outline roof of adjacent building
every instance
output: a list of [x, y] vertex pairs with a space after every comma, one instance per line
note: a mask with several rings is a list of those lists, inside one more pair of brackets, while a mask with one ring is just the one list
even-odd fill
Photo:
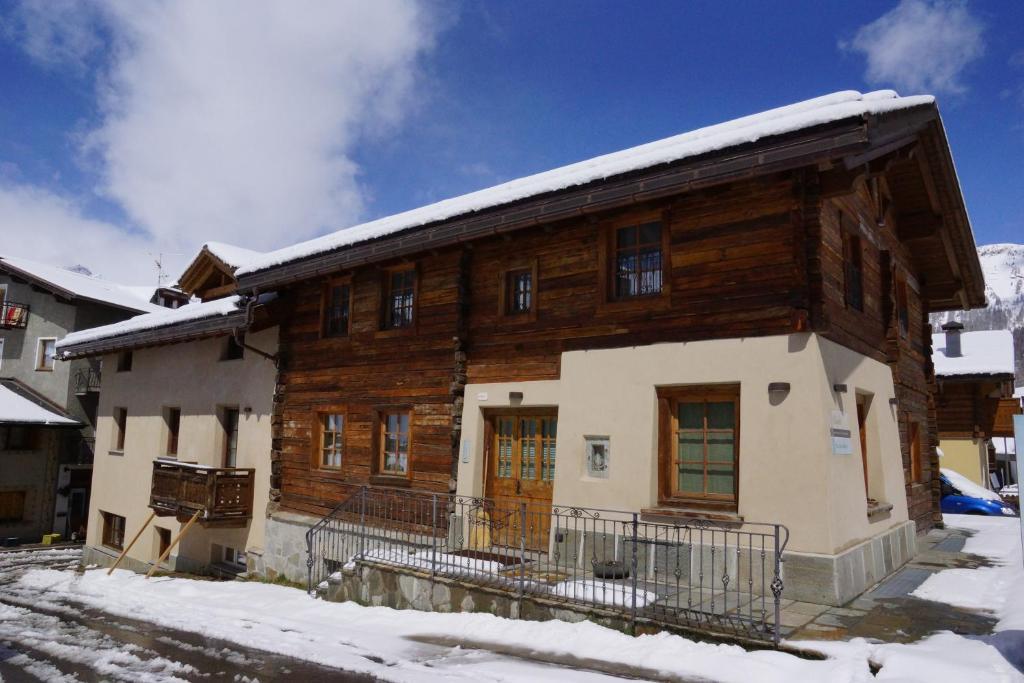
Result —
[[245, 312], [240, 306], [240, 297], [236, 295], [201, 303], [194, 303], [175, 309], [159, 307], [157, 311], [108, 325], [83, 330], [69, 334], [56, 343], [57, 351], [64, 357], [78, 357], [88, 346], [90, 354], [145, 343], [167, 343], [224, 331], [240, 324], [244, 320]]
[[215, 241], [205, 242], [204, 248], [219, 259], [226, 265], [236, 269], [246, 265], [251, 262], [264, 255], [264, 253], [243, 247]]
[[64, 426], [80, 426], [80, 422], [72, 418], [66, 413], [33, 393], [15, 380], [6, 379], [0, 381], [0, 424]]
[[65, 298], [87, 300], [130, 311], [149, 312], [162, 308], [149, 302], [138, 289], [92, 276], [74, 272], [63, 268], [18, 257], [0, 256], [0, 270], [5, 270]]
[[947, 355], [946, 333], [933, 333], [933, 360], [936, 376], [943, 377], [989, 375], [1014, 375], [1014, 346], [1012, 333], [1004, 330], [960, 332], [961, 342], [961, 355], [953, 357]]
[[250, 261], [235, 273], [240, 277], [413, 228], [507, 204], [539, 195], [681, 160], [832, 122], [870, 114], [880, 114], [934, 103], [933, 96], [902, 97], [890, 89], [862, 94], [856, 91], [838, 92], [696, 130], [511, 181], [489, 188], [355, 226], [264, 254]]

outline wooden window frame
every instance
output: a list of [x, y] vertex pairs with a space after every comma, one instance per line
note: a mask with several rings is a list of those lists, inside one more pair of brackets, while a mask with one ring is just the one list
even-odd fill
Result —
[[[127, 522], [126, 517], [109, 512], [101, 511], [102, 526], [101, 533], [101, 541], [104, 546], [119, 551], [123, 550]], [[113, 532], [113, 519], [119, 519], [121, 528], [119, 541]]]
[[922, 436], [921, 423], [911, 418], [908, 413], [906, 426], [910, 471], [910, 481], [914, 484], [918, 484], [924, 482], [923, 475], [924, 468], [923, 466], [924, 450], [922, 442]]
[[133, 367], [133, 354], [132, 350], [127, 350], [119, 352], [118, 351], [116, 363], [116, 372], [120, 373], [125, 372], [131, 372]]
[[897, 332], [899, 337], [904, 339], [909, 338], [910, 332], [910, 318], [909, 297], [908, 292], [909, 284], [905, 276], [898, 272], [894, 280], [895, 313], [896, 317]]
[[[348, 435], [350, 424], [347, 406], [318, 406], [312, 413], [312, 433], [314, 437], [311, 441], [311, 466], [313, 470], [331, 474], [341, 474], [348, 466]], [[328, 415], [339, 415], [343, 418], [341, 437], [341, 463], [337, 467], [325, 465], [323, 459], [323, 449], [324, 417]]]
[[[672, 212], [666, 209], [629, 212], [597, 222], [598, 238], [598, 312], [620, 312], [624, 310], [663, 310], [671, 306], [671, 240]], [[661, 222], [661, 259], [662, 279], [660, 292], [656, 293], [626, 297], [617, 297], [615, 293], [615, 277], [614, 273], [617, 253], [617, 239], [618, 229], [645, 224], [652, 222]]]
[[[414, 447], [414, 422], [415, 412], [412, 406], [401, 405], [380, 407], [375, 412], [374, 437], [374, 452], [372, 464], [372, 470], [373, 476], [370, 482], [394, 485], [409, 485], [412, 479]], [[408, 414], [408, 449], [405, 472], [391, 471], [384, 469], [387, 421], [388, 414]]]
[[[57, 337], [38, 337], [36, 348], [35, 371], [40, 372], [54, 372], [57, 358], [56, 344]], [[45, 363], [46, 356], [45, 351], [45, 343], [50, 341], [54, 343], [53, 363], [49, 367]]]
[[843, 267], [844, 282], [843, 286], [844, 302], [847, 309], [864, 313], [864, 249], [859, 224], [853, 225], [851, 220], [845, 213], [839, 212], [842, 243]]
[[[351, 274], [330, 279], [324, 284], [321, 294], [319, 332], [321, 339], [345, 339], [351, 336], [353, 312], [353, 301], [354, 297], [353, 280]], [[340, 287], [348, 287], [347, 319], [344, 331], [331, 332], [328, 330], [329, 316], [331, 308], [331, 299], [333, 290]]]
[[[238, 450], [241, 421], [241, 412], [238, 406], [230, 405], [220, 407], [220, 420], [223, 433], [223, 443], [221, 451], [221, 467], [228, 468], [238, 468]], [[235, 417], [235, 423], [234, 434], [235, 438], [234, 459], [234, 463], [230, 465], [229, 460], [231, 445], [231, 433], [229, 429], [229, 417], [233, 413]]]
[[[378, 335], [383, 336], [411, 334], [417, 330], [419, 321], [419, 305], [420, 293], [419, 289], [420, 275], [418, 264], [405, 264], [399, 265], [381, 269], [379, 317], [379, 326]], [[411, 308], [412, 320], [410, 324], [399, 327], [392, 326], [390, 316], [392, 288], [391, 282], [394, 275], [403, 272], [413, 272], [413, 282], [412, 293], [413, 299]]]
[[[538, 259], [533, 259], [528, 262], [516, 264], [500, 273], [498, 285], [498, 314], [500, 318], [510, 322], [527, 321], [536, 321], [538, 308]], [[522, 273], [529, 273], [531, 280], [530, 307], [527, 311], [511, 311], [511, 288], [514, 281], [513, 276]]]
[[[12, 502], [6, 502], [0, 505], [0, 524], [15, 524], [25, 521], [25, 511], [28, 499], [28, 491], [20, 489], [15, 490], [10, 490], [0, 491], [0, 497], [7, 498], [5, 497], [12, 496]], [[6, 508], [14, 509], [18, 507], [13, 501], [19, 497], [20, 495], [20, 512], [17, 517], [11, 516], [7, 512]]]
[[[708, 384], [682, 387], [657, 387], [658, 409], [658, 501], [660, 506], [710, 510], [737, 513], [740, 492], [741, 454], [741, 388], [739, 384]], [[675, 491], [674, 452], [678, 404], [682, 400], [713, 402], [733, 401], [734, 405], [734, 490], [731, 496], [719, 494], [680, 494]]]
[[126, 407], [114, 407], [112, 411], [113, 432], [112, 447], [109, 452], [123, 455], [125, 448], [128, 417], [128, 411]]
[[154, 555], [154, 559], [159, 559], [169, 547], [172, 541], [172, 534], [170, 529], [158, 526], [154, 526], [157, 541], [156, 543], [157, 551]]
[[167, 432], [167, 438], [165, 446], [165, 455], [171, 457], [177, 457], [179, 448], [181, 419], [181, 407], [166, 407], [164, 410], [164, 419]]

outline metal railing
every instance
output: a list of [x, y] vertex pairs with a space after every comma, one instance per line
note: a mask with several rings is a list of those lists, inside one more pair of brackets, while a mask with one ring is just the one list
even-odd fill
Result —
[[626, 618], [631, 631], [639, 624], [680, 626], [779, 644], [779, 616], [783, 586], [781, 561], [789, 534], [784, 525], [690, 520], [673, 523], [643, 521], [639, 513], [525, 502], [503, 503], [487, 499], [361, 487], [306, 532], [308, 589], [312, 594], [330, 576], [348, 566], [376, 565], [503, 591], [517, 597], [554, 601]]
[[87, 367], [78, 369], [75, 374], [75, 392], [77, 396], [83, 396], [90, 393], [100, 392], [101, 382], [101, 375], [99, 370], [92, 367]]
[[29, 305], [10, 301], [0, 301], [0, 328], [7, 329], [18, 329], [25, 328], [27, 324], [29, 309]]

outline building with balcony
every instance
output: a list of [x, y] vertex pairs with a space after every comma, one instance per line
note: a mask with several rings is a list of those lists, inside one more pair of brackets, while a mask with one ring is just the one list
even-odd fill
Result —
[[57, 345], [59, 356], [72, 363], [101, 360], [105, 367], [119, 370], [104, 373], [100, 382], [95, 461], [85, 564], [112, 565], [123, 552], [119, 566], [140, 571], [152, 569], [228, 574], [260, 571], [269, 477], [270, 426], [276, 375], [277, 329], [272, 324], [273, 297], [243, 300], [223, 285], [231, 282], [239, 250], [206, 246], [181, 277], [185, 293], [201, 302], [66, 336]]
[[0, 537], [9, 542], [39, 542], [42, 534], [60, 533], [64, 538], [84, 534], [91, 477], [100, 370], [99, 359], [86, 359], [64, 364], [55, 359], [56, 340], [69, 333], [124, 320], [146, 312], [161, 310], [125, 286], [80, 273], [16, 257], [0, 257]]

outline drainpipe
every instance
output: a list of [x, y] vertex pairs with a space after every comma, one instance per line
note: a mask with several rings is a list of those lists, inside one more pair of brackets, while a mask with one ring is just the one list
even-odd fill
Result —
[[259, 296], [258, 290], [254, 290], [252, 295], [243, 295], [242, 300], [245, 304], [245, 321], [243, 325], [232, 330], [232, 337], [237, 345], [273, 362], [277, 369], [279, 366], [279, 356], [276, 354], [270, 354], [262, 350], [246, 344], [244, 340], [244, 333], [248, 331], [252, 324], [254, 319], [254, 309], [258, 302]]

